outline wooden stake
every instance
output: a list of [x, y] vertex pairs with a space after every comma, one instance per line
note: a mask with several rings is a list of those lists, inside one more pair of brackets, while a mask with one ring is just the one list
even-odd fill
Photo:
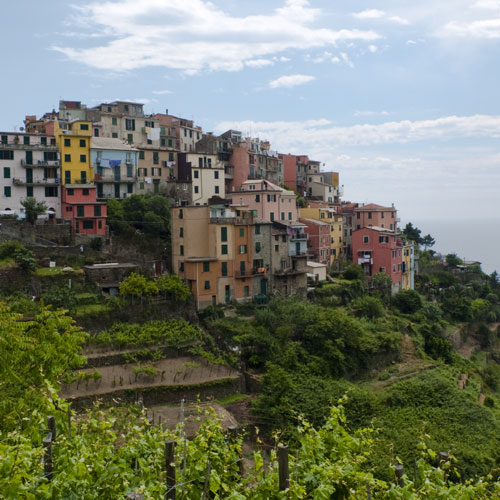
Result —
[[202, 500], [206, 500], [208, 499], [209, 489], [209, 484], [211, 469], [211, 465], [210, 460], [207, 465], [204, 487], [202, 498]]
[[51, 481], [53, 477], [53, 473], [52, 450], [52, 436], [49, 431], [46, 438], [43, 439], [44, 454], [43, 458], [44, 470], [44, 477], [49, 481]]
[[169, 500], [176, 500], [176, 489], [175, 466], [175, 456], [174, 452], [175, 448], [175, 441], [166, 441], [165, 446], [166, 475], [166, 481], [167, 491], [166, 498]]
[[55, 441], [56, 437], [56, 426], [55, 417], [51, 415], [47, 417], [48, 429], [52, 436], [52, 441]]
[[279, 478], [279, 490], [283, 491], [289, 488], [289, 479], [288, 446], [280, 445], [279, 444], [278, 451]]

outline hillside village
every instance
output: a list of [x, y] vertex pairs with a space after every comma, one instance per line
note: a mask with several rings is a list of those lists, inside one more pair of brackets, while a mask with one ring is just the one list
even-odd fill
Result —
[[60, 101], [60, 110], [25, 118], [24, 131], [0, 133], [0, 436], [0, 498], [13, 499], [229, 499], [332, 498], [339, 499], [500, 499], [500, 280], [497, 273], [484, 274], [479, 263], [433, 252], [434, 239], [409, 223], [402, 229], [396, 207], [345, 201], [338, 174], [306, 156], [272, 151], [270, 143], [230, 130], [219, 136], [205, 132], [192, 121], [166, 114], [144, 115], [142, 104], [120, 101], [89, 108], [80, 102]]
[[264, 301], [271, 295], [306, 294], [308, 278], [325, 281], [330, 270], [339, 269], [340, 261], [352, 261], [362, 266], [367, 277], [383, 272], [392, 278], [392, 292], [414, 288], [415, 253], [413, 243], [401, 236], [397, 208], [343, 201], [339, 173], [325, 170], [325, 166], [305, 155], [294, 155], [273, 150], [269, 141], [244, 136], [240, 131], [229, 130], [219, 136], [205, 132], [192, 121], [167, 114], [144, 115], [143, 104], [118, 101], [89, 107], [78, 101], [60, 101], [59, 108], [40, 117], [26, 115], [22, 132], [2, 132], [0, 145], [1, 181], [0, 214], [7, 218], [1, 239], [6, 240], [19, 234], [9, 230], [9, 220], [27, 218], [23, 200], [34, 198], [45, 207], [35, 225], [42, 246], [64, 243], [85, 248], [92, 244], [92, 239], [101, 238], [105, 248], [112, 246], [113, 232], [107, 223], [110, 200], [123, 200], [134, 195], [159, 194], [168, 198], [171, 209], [171, 243], [167, 255], [164, 251], [150, 258], [146, 272], [158, 276], [167, 270], [177, 274], [188, 283], [198, 308], [237, 301], [256, 300]]

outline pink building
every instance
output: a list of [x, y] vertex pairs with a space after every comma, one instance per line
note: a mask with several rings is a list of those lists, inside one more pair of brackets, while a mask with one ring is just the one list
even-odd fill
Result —
[[358, 229], [375, 226], [394, 231], [397, 229], [397, 211], [393, 204], [391, 207], [385, 207], [373, 203], [365, 205], [359, 205], [354, 208], [354, 219], [353, 223], [354, 229]]
[[313, 255], [313, 259], [320, 263], [328, 265], [330, 264], [330, 250], [331, 246], [330, 241], [330, 223], [324, 222], [318, 220], [306, 218], [301, 218], [298, 220], [306, 226], [305, 231], [308, 235], [308, 247], [309, 253]]
[[61, 210], [63, 219], [71, 221], [74, 233], [95, 236], [106, 236], [106, 226], [107, 206], [105, 202], [96, 202], [97, 193], [95, 185], [74, 185], [69, 187], [62, 185], [62, 199]]
[[232, 167], [232, 173], [233, 177], [229, 187], [231, 192], [238, 191], [242, 188], [243, 183], [250, 177], [250, 163], [248, 143], [244, 142], [232, 145], [232, 153], [230, 159], [230, 163]]
[[353, 231], [352, 236], [352, 246], [353, 262], [362, 266], [366, 275], [373, 277], [375, 274], [380, 272], [388, 274], [392, 279], [392, 290], [394, 294], [401, 289], [402, 275], [402, 241], [395, 232], [381, 227], [366, 227]]
[[283, 161], [284, 179], [284, 184], [291, 189], [297, 189], [297, 160], [295, 155], [287, 154], [279, 154], [279, 158]]
[[296, 204], [296, 195], [291, 191], [285, 190], [278, 186], [264, 179], [244, 180], [240, 191], [231, 193], [232, 205], [243, 205], [254, 211], [256, 216], [264, 221], [281, 221], [296, 222], [298, 219], [298, 212]]

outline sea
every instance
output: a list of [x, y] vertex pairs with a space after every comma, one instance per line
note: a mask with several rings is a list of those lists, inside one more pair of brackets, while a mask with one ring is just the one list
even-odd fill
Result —
[[[490, 274], [496, 270], [500, 275], [500, 218], [488, 219], [481, 218], [481, 214], [477, 212], [477, 218], [473, 220], [420, 220], [416, 219], [411, 221], [413, 225], [417, 227], [422, 231], [422, 235], [431, 234], [436, 241], [432, 249], [444, 255], [455, 252], [462, 260], [480, 261], [483, 272]], [[402, 221], [399, 228], [404, 228], [407, 221]]]

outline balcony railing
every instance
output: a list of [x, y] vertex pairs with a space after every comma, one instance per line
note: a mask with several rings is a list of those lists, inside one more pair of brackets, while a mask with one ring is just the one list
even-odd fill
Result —
[[307, 233], [295, 233], [291, 235], [291, 241], [307, 241], [309, 238], [309, 234]]
[[60, 185], [60, 180], [59, 178], [55, 178], [35, 179], [29, 180], [16, 178], [12, 178], [14, 186], [15, 185], [22, 186], [27, 185], [25, 186], [48, 185]]
[[358, 257], [358, 265], [367, 264], [373, 264], [373, 258], [369, 257]]
[[56, 167], [60, 166], [60, 160], [47, 160], [49, 161], [42, 160], [32, 161], [31, 163], [26, 161], [27, 160], [23, 159], [21, 161], [21, 165], [25, 167], [31, 168], [36, 167]]
[[246, 278], [256, 276], [263, 276], [267, 274], [267, 268], [263, 267], [264, 268], [254, 268], [242, 270], [236, 270], [234, 274], [236, 278]]

